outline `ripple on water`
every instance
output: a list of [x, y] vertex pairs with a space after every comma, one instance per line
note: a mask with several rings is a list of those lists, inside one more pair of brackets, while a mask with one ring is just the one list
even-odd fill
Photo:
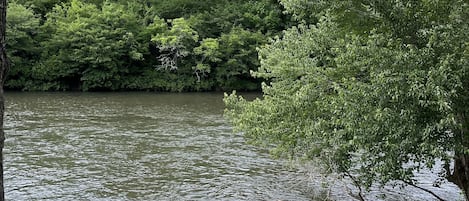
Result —
[[280, 162], [272, 160], [262, 151], [245, 144], [242, 136], [233, 134], [229, 126], [222, 116], [223, 107], [220, 94], [124, 94], [28, 93], [7, 93], [8, 109], [6, 128], [8, 138], [5, 147], [7, 197], [16, 200], [158, 200], [274, 200], [278, 199], [297, 200], [309, 200], [306, 196], [280, 185], [274, 185], [287, 171]]
[[[285, 167], [281, 161], [272, 160], [265, 151], [246, 144], [241, 135], [232, 133], [231, 128], [222, 116], [223, 109], [222, 94], [162, 94], [140, 93], [7, 93], [7, 98], [5, 164], [6, 197], [13, 200], [203, 200], [310, 200], [311, 195], [306, 193], [305, 188], [318, 188], [315, 180], [304, 181], [305, 175], [299, 172], [294, 172]], [[351, 198], [338, 195], [337, 197], [346, 200]]]

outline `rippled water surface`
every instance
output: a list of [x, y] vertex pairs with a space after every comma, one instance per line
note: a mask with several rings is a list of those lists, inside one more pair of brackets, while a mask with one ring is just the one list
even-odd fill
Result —
[[[5, 95], [7, 99], [5, 159], [5, 169], [6, 197], [10, 200], [301, 200], [310, 200], [311, 196], [303, 189], [314, 188], [320, 183], [313, 179], [305, 179], [305, 175], [290, 171], [279, 161], [270, 159], [266, 151], [246, 145], [241, 135], [232, 133], [231, 127], [223, 118], [222, 94], [210, 94], [106, 93], [14, 93], [10, 92]], [[409, 199], [428, 200], [431, 196], [412, 196], [423, 192], [410, 189], [406, 194], [391, 192], [391, 200], [405, 200]], [[343, 196], [343, 188], [338, 187], [331, 193], [343, 200], [353, 200], [351, 196]], [[451, 198], [458, 198], [456, 190], [451, 186], [449, 190], [441, 190]]]
[[142, 93], [6, 93], [7, 102], [5, 164], [6, 196], [12, 200], [169, 200], [272, 200], [276, 199], [307, 200], [301, 193], [291, 189], [287, 184], [289, 172], [278, 162], [270, 159], [265, 151], [246, 145], [240, 135], [232, 133], [231, 128], [222, 116], [223, 111], [222, 94], [164, 94]]

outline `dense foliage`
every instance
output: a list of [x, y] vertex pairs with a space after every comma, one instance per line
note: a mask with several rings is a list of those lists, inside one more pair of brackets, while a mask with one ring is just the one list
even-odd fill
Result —
[[273, 152], [279, 156], [296, 157], [319, 161], [327, 171], [341, 173], [352, 178], [358, 185], [368, 187], [376, 182], [383, 184], [396, 179], [414, 185], [413, 174], [422, 168], [434, 166], [437, 160], [444, 161], [443, 176], [460, 187], [469, 200], [469, 77], [469, 3], [459, 0], [437, 1], [421, 1], [409, 0], [387, 1], [351, 0], [342, 1], [282, 0], [283, 4], [293, 16], [305, 24], [287, 30], [284, 35], [260, 50], [261, 66], [253, 75], [269, 81], [262, 86], [264, 97], [250, 102], [235, 94], [226, 97], [227, 115], [238, 129], [244, 131], [246, 136], [251, 142], [267, 146], [275, 145]]
[[20, 90], [141, 90], [174, 91], [241, 90], [259, 90], [261, 80], [250, 77], [249, 72], [258, 68], [259, 64], [256, 48], [266, 43], [268, 38], [274, 36], [291, 24], [288, 17], [283, 12], [283, 8], [276, 0], [263, 0], [259, 1], [243, 0], [230, 1], [226, 0], [213, 0], [195, 1], [183, 0], [145, 1], [141, 0], [119, 1], [97, 0], [70, 0], [66, 1], [48, 0], [16, 0], [9, 3], [7, 49], [13, 65], [6, 84], [6, 88]]

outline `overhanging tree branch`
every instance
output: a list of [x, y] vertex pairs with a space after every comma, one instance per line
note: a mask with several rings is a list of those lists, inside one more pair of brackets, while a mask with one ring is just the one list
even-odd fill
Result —
[[445, 200], [437, 195], [433, 192], [429, 190], [424, 188], [411, 183], [406, 181], [400, 180], [406, 184], [419, 189], [424, 191], [430, 194], [440, 201], [445, 201]]

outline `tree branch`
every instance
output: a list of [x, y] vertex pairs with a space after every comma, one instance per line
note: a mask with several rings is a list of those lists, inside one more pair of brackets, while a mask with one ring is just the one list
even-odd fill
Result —
[[405, 183], [406, 184], [419, 189], [424, 191], [432, 195], [440, 201], [446, 201], [446, 200], [440, 197], [433, 192], [429, 190], [424, 188], [411, 183], [406, 181], [400, 180], [401, 181]]
[[348, 172], [345, 172], [345, 175], [349, 177], [353, 182], [356, 187], [358, 188], [359, 192], [358, 191], [358, 196], [355, 196], [351, 195], [354, 197], [360, 200], [361, 201], [365, 201], [365, 200], [362, 194], [362, 189], [359, 182]]

